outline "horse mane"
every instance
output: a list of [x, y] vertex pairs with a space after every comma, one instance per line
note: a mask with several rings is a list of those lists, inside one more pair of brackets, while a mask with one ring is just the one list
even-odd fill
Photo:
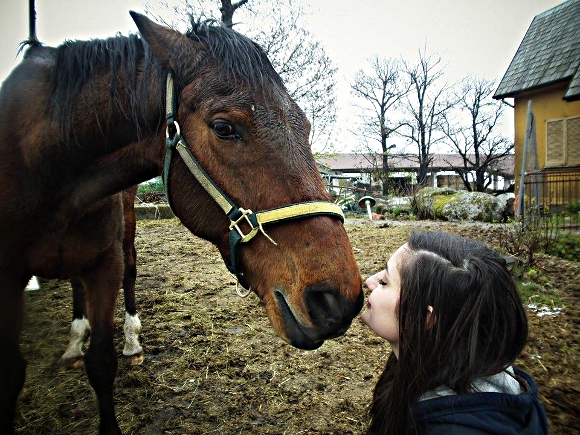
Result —
[[[152, 78], [161, 86], [165, 77], [160, 73], [159, 68], [152, 68], [157, 62], [148, 48], [137, 35], [123, 36], [119, 34], [117, 36], [102, 40], [96, 39], [84, 41], [66, 41], [56, 49], [56, 62], [52, 76], [52, 113], [60, 128], [60, 132], [65, 138], [71, 130], [74, 108], [82, 89], [86, 86], [92, 89], [98, 76], [110, 75], [109, 84], [110, 103], [107, 111], [109, 120], [115, 109], [120, 110], [126, 119], [136, 124], [139, 132], [142, 115], [139, 102], [149, 101], [148, 86]], [[103, 131], [98, 119], [103, 119], [102, 108], [97, 108], [93, 101], [85, 101], [92, 108], [95, 119]], [[127, 82], [129, 91], [125, 96], [128, 100], [128, 106], [123, 107], [119, 84]], [[137, 79], [138, 74], [142, 75], [139, 86]], [[160, 94], [159, 99], [161, 108], [163, 98]]]
[[[163, 120], [166, 70], [154, 56], [140, 36], [135, 34], [127, 36], [118, 35], [104, 40], [96, 39], [84, 41], [66, 41], [56, 49], [55, 57], [56, 63], [52, 75], [52, 113], [58, 127], [58, 131], [64, 140], [72, 131], [74, 109], [81, 91], [86, 87], [92, 88], [98, 78], [110, 75], [109, 89], [110, 101], [107, 113], [103, 114], [103, 108], [97, 108], [93, 101], [82, 100], [91, 106], [95, 120], [102, 133], [103, 127], [99, 120], [111, 119], [113, 113], [120, 111], [127, 120], [135, 124], [139, 133], [144, 115], [142, 111], [144, 101], [154, 101], [159, 104], [160, 116], [159, 123]], [[243, 80], [255, 89], [265, 89], [265, 85], [274, 83], [283, 87], [283, 83], [260, 46], [248, 38], [214, 20], [196, 21], [192, 18], [189, 30], [184, 34], [193, 41], [202, 43], [213, 58], [218, 59], [230, 79], [234, 78]], [[159, 96], [151, 95], [151, 84], [159, 89]], [[120, 83], [128, 84], [128, 95], [124, 89], [121, 96]], [[191, 57], [176, 60], [183, 63], [192, 61]], [[77, 142], [81, 143], [82, 138], [77, 138]], [[124, 107], [122, 101], [127, 103]]]

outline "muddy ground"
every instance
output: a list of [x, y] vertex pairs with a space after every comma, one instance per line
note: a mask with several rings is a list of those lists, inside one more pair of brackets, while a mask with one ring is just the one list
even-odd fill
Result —
[[[256, 295], [242, 299], [236, 295], [234, 284], [214, 247], [190, 234], [175, 220], [139, 221], [136, 244], [138, 253], [137, 301], [143, 326], [142, 342], [146, 356], [142, 366], [130, 366], [120, 361], [116, 385], [117, 416], [124, 434], [364, 434], [367, 423], [367, 409], [375, 382], [390, 350], [383, 340], [376, 338], [357, 318], [346, 334], [311, 352], [294, 349], [275, 336]], [[66, 434], [95, 433], [98, 425], [94, 396], [83, 370], [66, 369], [59, 360], [67, 342], [71, 312], [71, 294], [68, 282], [53, 282], [42, 284], [41, 291], [26, 292], [26, 315], [22, 343], [23, 354], [28, 361], [27, 380], [18, 402], [17, 429], [19, 434]], [[541, 284], [534, 284], [526, 302], [544, 302], [565, 308], [560, 315], [540, 317], [530, 309], [530, 342], [516, 363], [534, 375], [548, 413], [551, 434], [580, 434], [580, 264], [543, 257], [537, 266]], [[502, 226], [423, 223], [398, 225], [360, 219], [347, 221], [347, 227], [362, 274], [366, 276], [382, 268], [388, 255], [396, 249], [415, 225], [431, 228], [444, 226], [446, 230], [481, 239], [493, 246], [505, 245]], [[121, 295], [116, 318], [118, 353], [122, 351], [122, 324], [124, 316]]]

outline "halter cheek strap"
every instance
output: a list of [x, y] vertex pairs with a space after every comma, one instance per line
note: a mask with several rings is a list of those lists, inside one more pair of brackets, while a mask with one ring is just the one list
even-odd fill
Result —
[[[212, 179], [203, 168], [190, 150], [180, 133], [180, 128], [175, 119], [175, 93], [171, 72], [167, 76], [166, 121], [167, 125], [166, 138], [166, 151], [164, 165], [163, 178], [167, 199], [171, 208], [171, 196], [169, 190], [169, 175], [173, 150], [176, 150], [194, 177], [225, 213], [230, 222], [229, 229], [229, 240], [230, 256], [229, 261], [224, 259], [228, 269], [238, 280], [243, 282], [243, 275], [239, 270], [238, 260], [240, 244], [248, 242], [259, 233], [263, 234], [273, 244], [278, 245], [264, 230], [264, 225], [296, 219], [324, 215], [335, 217], [344, 222], [344, 216], [339, 206], [333, 203], [321, 201], [309, 201], [286, 205], [257, 212], [237, 206], [227, 195]], [[246, 233], [239, 227], [244, 221], [250, 229]]]

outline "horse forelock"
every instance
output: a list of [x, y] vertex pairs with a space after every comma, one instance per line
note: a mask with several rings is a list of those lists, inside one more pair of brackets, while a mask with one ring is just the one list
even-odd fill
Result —
[[272, 66], [267, 56], [260, 46], [252, 40], [215, 20], [207, 20], [198, 22], [192, 21], [191, 28], [186, 34], [192, 41], [200, 42], [206, 46], [209, 54], [221, 64], [231, 80], [241, 79], [253, 88], [257, 89], [274, 84], [278, 86], [284, 87], [283, 81]]

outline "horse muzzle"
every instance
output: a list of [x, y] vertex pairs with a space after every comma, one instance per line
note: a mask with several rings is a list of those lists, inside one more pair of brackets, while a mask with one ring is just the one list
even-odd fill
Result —
[[298, 314], [298, 308], [293, 306], [283, 289], [276, 289], [274, 292], [280, 317], [283, 323], [283, 337], [294, 347], [305, 350], [312, 350], [321, 346], [325, 340], [339, 337], [345, 333], [350, 326], [353, 319], [361, 310], [363, 303], [363, 295], [362, 291], [354, 301], [347, 298], [337, 290], [325, 284], [315, 284], [307, 287], [303, 296], [303, 304], [308, 315], [309, 320], [302, 320], [305, 316]]

